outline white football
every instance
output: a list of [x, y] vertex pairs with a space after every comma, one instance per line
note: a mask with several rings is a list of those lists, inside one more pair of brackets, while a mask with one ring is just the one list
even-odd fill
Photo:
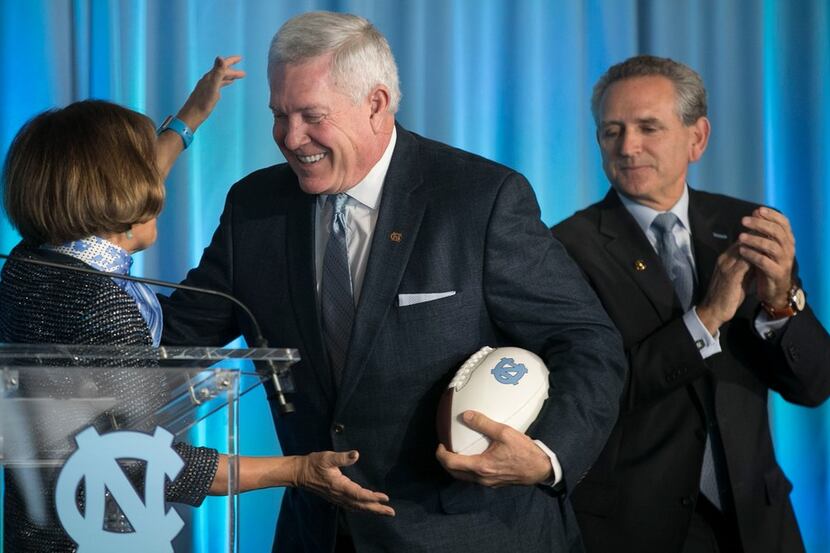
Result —
[[437, 418], [437, 428], [440, 441], [452, 452], [470, 455], [482, 453], [491, 441], [480, 433], [469, 428], [461, 419], [461, 414], [467, 410], [475, 410], [493, 420], [510, 426], [521, 432], [525, 432], [535, 419], [548, 396], [549, 382], [549, 372], [543, 361], [535, 354], [524, 349], [513, 347], [484, 347], [469, 358], [456, 373], [440, 401]]

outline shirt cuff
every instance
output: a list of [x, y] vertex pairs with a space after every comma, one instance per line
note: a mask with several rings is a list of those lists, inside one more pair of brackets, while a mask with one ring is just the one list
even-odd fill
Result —
[[759, 336], [765, 340], [770, 340], [775, 339], [791, 317], [787, 317], [779, 319], [771, 319], [766, 311], [762, 309], [759, 312], [754, 321], [754, 327]]
[[702, 358], [706, 359], [722, 351], [719, 343], [720, 333], [719, 329], [713, 337], [700, 320], [694, 306], [689, 311], [684, 314], [683, 321], [688, 331], [693, 339]]
[[541, 441], [535, 438], [534, 443], [549, 457], [553, 473], [553, 476], [541, 482], [540, 485], [548, 486], [552, 487], [558, 484], [562, 479], [562, 470], [556, 454]]

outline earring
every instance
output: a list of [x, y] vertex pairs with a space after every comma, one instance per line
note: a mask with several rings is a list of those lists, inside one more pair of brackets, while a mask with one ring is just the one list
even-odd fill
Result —
[[128, 229], [125, 233], [125, 235], [127, 239], [131, 239], [133, 238], [133, 234], [131, 229]]

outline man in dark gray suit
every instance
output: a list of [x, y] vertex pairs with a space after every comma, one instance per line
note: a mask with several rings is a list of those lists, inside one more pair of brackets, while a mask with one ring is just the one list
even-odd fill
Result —
[[805, 300], [796, 268], [794, 237], [786, 216], [770, 208], [688, 187], [686, 180], [688, 165], [703, 156], [709, 137], [706, 91], [699, 75], [687, 66], [666, 58], [638, 56], [611, 67], [595, 85], [592, 105], [605, 172], [612, 186], [606, 197], [555, 226], [553, 232], [579, 264], [623, 336], [630, 366], [620, 417], [606, 447], [572, 498], [588, 552], [650, 553], [786, 553], [804, 551], [789, 496], [791, 485], [775, 460], [766, 404], [771, 389], [798, 405], [816, 406], [830, 396], [830, 338]]
[[[255, 172], [232, 187], [219, 226], [198, 267], [189, 273], [185, 283], [226, 291], [250, 305], [271, 345], [299, 348], [303, 360], [294, 368], [296, 413], [274, 421], [286, 455], [328, 450], [360, 452], [360, 461], [313, 472], [304, 469], [282, 499], [275, 549], [285, 551], [568, 551], [582, 549], [566, 494], [587, 470], [604, 443], [615, 418], [625, 370], [620, 338], [576, 267], [541, 222], [535, 197], [527, 181], [514, 171], [474, 155], [416, 136], [394, 122], [399, 96], [396, 66], [387, 42], [367, 20], [350, 15], [315, 12], [290, 19], [275, 36], [268, 59], [275, 140], [288, 162]], [[462, 361], [485, 345], [515, 345], [539, 353], [550, 368], [550, 397], [527, 436], [475, 413], [466, 422], [493, 438], [485, 453], [467, 458], [439, 448], [434, 422], [439, 398]], [[249, 322], [229, 304], [178, 291], [164, 305], [166, 343], [223, 344], [241, 334], [251, 338]], [[389, 495], [353, 496], [343, 488], [353, 482]]]

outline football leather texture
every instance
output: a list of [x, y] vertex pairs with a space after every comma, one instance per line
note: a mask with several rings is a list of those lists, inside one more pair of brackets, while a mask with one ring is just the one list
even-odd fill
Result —
[[469, 358], [458, 370], [440, 400], [436, 420], [439, 439], [448, 450], [461, 454], [470, 455], [482, 453], [491, 442], [486, 436], [468, 427], [461, 419], [461, 414], [468, 409], [478, 411], [494, 421], [508, 425], [524, 433], [535, 420], [548, 396], [549, 382], [549, 372], [543, 361], [535, 354], [525, 349], [513, 347], [484, 347]]

